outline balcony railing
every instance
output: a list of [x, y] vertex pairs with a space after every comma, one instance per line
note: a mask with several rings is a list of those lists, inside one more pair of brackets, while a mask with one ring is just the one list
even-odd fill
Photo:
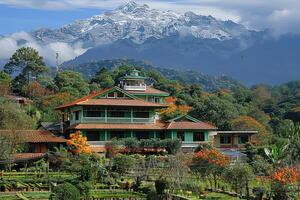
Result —
[[133, 90], [142, 91], [146, 90], [146, 85], [144, 84], [140, 84], [142, 85], [129, 86], [131, 85], [124, 85], [124, 89], [127, 90]]
[[106, 117], [108, 118], [102, 117], [83, 117], [82, 119], [82, 123], [154, 123], [154, 118], [129, 118], [111, 117]]

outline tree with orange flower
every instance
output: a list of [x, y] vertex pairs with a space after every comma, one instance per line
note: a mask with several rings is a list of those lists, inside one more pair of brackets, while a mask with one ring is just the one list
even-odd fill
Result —
[[70, 138], [71, 139], [67, 140], [67, 144], [69, 147], [71, 152], [76, 153], [74, 154], [79, 154], [83, 153], [88, 154], [92, 153], [90, 146], [87, 141], [87, 138], [83, 136], [82, 135], [80, 131], [76, 131], [75, 133], [70, 134]]
[[223, 154], [219, 151], [216, 149], [207, 149], [205, 148], [200, 151], [196, 153], [191, 167], [194, 172], [200, 173], [201, 176], [206, 176], [210, 182], [212, 189], [214, 186], [214, 190], [217, 190], [218, 180], [221, 176], [224, 170], [230, 163], [229, 157]]
[[168, 105], [169, 106], [165, 109], [162, 109], [160, 112], [161, 117], [165, 120], [173, 118], [180, 115], [186, 115], [191, 109], [191, 107], [187, 105], [176, 105], [176, 99], [174, 97], [170, 96], [171, 97], [167, 97], [166, 100], [165, 100]]
[[279, 200], [295, 199], [289, 195], [294, 194], [291, 192], [293, 188], [295, 189], [295, 187], [291, 187], [294, 186], [298, 182], [300, 178], [300, 174], [297, 168], [295, 167], [291, 167], [287, 166], [285, 167], [279, 168], [272, 173], [271, 176], [272, 182], [273, 180], [272, 186], [272, 190], [274, 194], [272, 199]]

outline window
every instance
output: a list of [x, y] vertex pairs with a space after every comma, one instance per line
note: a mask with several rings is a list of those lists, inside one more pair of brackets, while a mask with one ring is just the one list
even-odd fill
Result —
[[108, 93], [107, 96], [109, 98], [115, 98], [115, 93], [113, 91], [112, 93]]
[[105, 111], [101, 109], [103, 109], [104, 108], [96, 107], [85, 107], [83, 111], [83, 116], [86, 117], [104, 117], [105, 115]]
[[117, 92], [117, 98], [124, 98], [124, 94], [120, 92]]
[[149, 118], [149, 112], [134, 112], [134, 117], [137, 118]]
[[155, 103], [160, 103], [160, 98], [159, 97], [155, 97], [154, 100]]
[[125, 132], [121, 131], [111, 131], [110, 134], [110, 139], [117, 138], [117, 139], [120, 138], [125, 138]]
[[185, 141], [185, 133], [182, 131], [178, 131], [177, 134], [177, 138], [181, 139], [181, 141]]
[[205, 136], [204, 132], [194, 132], [193, 137], [193, 141], [205, 141]]
[[121, 118], [125, 116], [125, 112], [119, 111], [110, 111], [109, 116], [112, 117], [121, 117]]
[[249, 142], [249, 138], [248, 135], [241, 135], [243, 136], [238, 136], [238, 143], [240, 144], [244, 144], [248, 142]]
[[231, 140], [232, 140], [231, 136], [220, 136], [220, 144], [231, 144]]
[[87, 133], [86, 131], [86, 136], [88, 141], [99, 141], [100, 139], [100, 133], [97, 131], [88, 131]]
[[76, 111], [75, 114], [75, 120], [79, 120], [79, 112], [81, 111]]
[[140, 131], [136, 132], [136, 137], [138, 140], [143, 139], [150, 139], [150, 133], [147, 131]]

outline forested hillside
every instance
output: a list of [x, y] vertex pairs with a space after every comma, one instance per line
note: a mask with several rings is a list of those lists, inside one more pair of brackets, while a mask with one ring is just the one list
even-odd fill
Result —
[[[154, 69], [151, 65], [143, 67], [137, 67], [144, 75], [149, 77], [148, 81], [152, 83], [155, 88], [169, 92], [174, 99], [176, 107], [174, 107], [164, 114], [166, 118], [171, 117], [187, 112], [194, 117], [214, 124], [221, 130], [246, 129], [259, 130], [265, 143], [274, 141], [277, 138], [286, 138], [285, 131], [290, 124], [300, 122], [300, 81], [295, 81], [282, 85], [274, 87], [270, 87], [266, 85], [259, 85], [249, 88], [236, 84], [214, 87], [219, 89], [211, 91], [204, 90], [201, 84], [204, 80], [197, 79], [197, 75], [190, 72], [186, 72], [180, 75], [177, 71], [171, 70]], [[16, 120], [26, 125], [24, 128], [37, 128], [41, 122], [48, 121], [59, 121], [60, 117], [54, 109], [55, 107], [88, 94], [91, 92], [114, 86], [118, 84], [120, 78], [135, 68], [131, 65], [108, 61], [104, 63], [87, 66], [81, 66], [80, 70], [82, 73], [69, 70], [63, 70], [51, 77], [42, 59], [34, 49], [28, 48], [22, 48], [15, 53], [5, 66], [3, 71], [0, 72], [1, 101], [0, 112], [0, 129], [10, 129]], [[28, 98], [28, 103], [22, 107], [15, 107], [8, 97], [11, 94], [20, 95]], [[19, 72], [18, 76], [13, 77], [12, 74]], [[107, 68], [101, 68], [101, 66], [107, 66]], [[183, 105], [185, 109], [180, 109]]]
[[105, 68], [111, 70], [113, 70], [121, 66], [126, 66], [141, 67], [147, 70], [156, 71], [160, 73], [169, 79], [173, 80], [177, 80], [181, 82], [190, 84], [193, 83], [201, 84], [205, 91], [213, 91], [222, 88], [227, 88], [229, 89], [238, 86], [242, 86], [239, 82], [227, 76], [217, 76], [205, 75], [201, 73], [194, 70], [178, 70], [170, 68], [164, 68], [156, 67], [151, 64], [147, 62], [134, 60], [135, 59], [113, 59], [111, 60], [105, 60], [85, 63], [83, 64], [64, 64], [62, 68], [65, 70], [70, 70], [77, 71], [82, 73], [86, 79], [89, 79], [95, 75], [100, 69]]

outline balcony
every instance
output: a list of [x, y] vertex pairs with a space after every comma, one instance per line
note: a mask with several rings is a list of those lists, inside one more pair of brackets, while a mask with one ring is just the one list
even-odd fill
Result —
[[145, 91], [146, 89], [146, 84], [142, 84], [138, 85], [125, 85], [123, 86], [124, 90], [139, 91]]
[[132, 118], [108, 117], [107, 118], [103, 117], [83, 117], [81, 122], [84, 123], [154, 123], [154, 118]]

